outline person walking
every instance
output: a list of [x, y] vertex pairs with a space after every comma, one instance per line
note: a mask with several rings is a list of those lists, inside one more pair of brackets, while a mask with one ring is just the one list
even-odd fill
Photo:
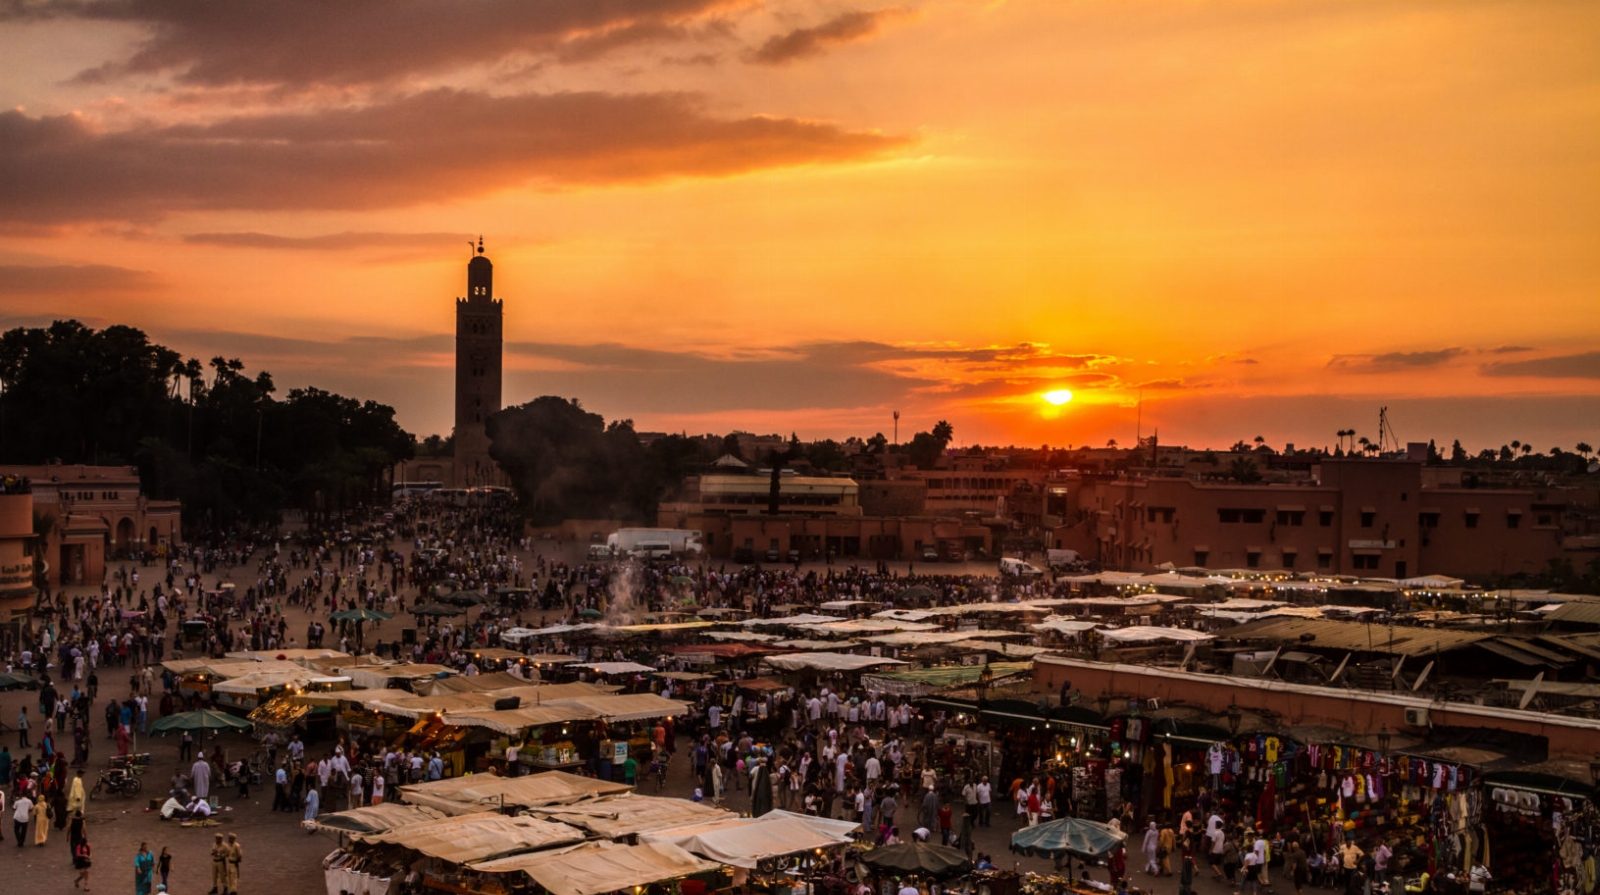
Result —
[[172, 856], [169, 847], [163, 847], [161, 854], [157, 857], [157, 871], [161, 878], [161, 885], [163, 888], [167, 886], [172, 864]]
[[91, 848], [86, 839], [81, 839], [72, 846], [72, 853], [73, 867], [79, 872], [74, 882], [75, 889], [81, 887], [84, 891], [89, 891], [89, 873], [91, 865]]
[[151, 895], [155, 860], [146, 843], [142, 841], [134, 859], [135, 887], [135, 895]]
[[318, 790], [313, 786], [308, 785], [304, 801], [305, 808], [304, 812], [303, 821], [308, 822], [312, 821], [317, 817], [320, 807], [320, 796]]
[[25, 749], [30, 748], [29, 735], [30, 725], [26, 706], [23, 706], [20, 711], [17, 725], [17, 729], [19, 734], [19, 749]]
[[204, 751], [199, 751], [196, 760], [191, 767], [190, 777], [195, 797], [205, 801], [210, 795], [211, 768], [206, 759]]
[[11, 801], [11, 833], [16, 833], [16, 847], [21, 850], [22, 842], [27, 842], [27, 821], [34, 816], [34, 799], [30, 799], [25, 792]]
[[1147, 875], [1156, 875], [1159, 871], [1158, 854], [1160, 837], [1156, 821], [1150, 821], [1142, 842], [1142, 847], [1146, 860], [1144, 871]]
[[50, 807], [47, 800], [42, 796], [32, 805], [32, 815], [34, 830], [34, 844], [38, 847], [43, 847], [48, 839], [50, 823]]

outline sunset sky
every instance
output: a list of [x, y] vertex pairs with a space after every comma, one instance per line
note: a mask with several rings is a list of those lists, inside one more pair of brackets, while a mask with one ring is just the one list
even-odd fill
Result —
[[[24, 2], [0, 4], [0, 326], [39, 325], [59, 317], [135, 325], [189, 356], [236, 355], [286, 388], [308, 384], [391, 403], [417, 434], [449, 433], [454, 297], [464, 295], [468, 240], [483, 235], [506, 311], [506, 402], [557, 393], [647, 430], [796, 432], [804, 439], [890, 432], [898, 409], [902, 439], [947, 418], [959, 444], [1131, 443], [1140, 393], [1144, 428], [1168, 443], [1225, 446], [1240, 438], [1331, 447], [1343, 427], [1374, 438], [1381, 404], [1402, 440], [1461, 439], [1467, 446], [1600, 444], [1600, 3], [1102, 2], [793, 3], [726, 0]], [[1059, 409], [1039, 397], [1059, 388], [1075, 395]]]

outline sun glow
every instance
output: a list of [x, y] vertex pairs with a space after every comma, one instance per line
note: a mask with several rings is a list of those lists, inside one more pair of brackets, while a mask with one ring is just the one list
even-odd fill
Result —
[[1063, 405], [1071, 401], [1073, 396], [1071, 391], [1062, 389], [1047, 392], [1042, 395], [1043, 400], [1052, 405], [1057, 406]]

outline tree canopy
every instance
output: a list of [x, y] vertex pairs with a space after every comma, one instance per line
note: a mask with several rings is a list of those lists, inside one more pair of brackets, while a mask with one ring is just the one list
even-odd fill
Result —
[[17, 328], [0, 335], [0, 462], [16, 464], [67, 463], [139, 466], [145, 493], [155, 498], [183, 500], [186, 524], [228, 526], [275, 522], [285, 508], [298, 507], [314, 515], [381, 500], [384, 473], [393, 463], [413, 456], [414, 438], [396, 423], [392, 407], [311, 388], [293, 389], [281, 400], [269, 372], [248, 375], [242, 360], [217, 356], [205, 365], [149, 340], [141, 330], [120, 325], [97, 331], [72, 319], [43, 328]]

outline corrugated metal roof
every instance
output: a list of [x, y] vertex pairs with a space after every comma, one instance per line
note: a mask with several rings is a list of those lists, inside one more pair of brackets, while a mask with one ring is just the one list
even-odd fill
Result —
[[1551, 663], [1540, 657], [1521, 650], [1509, 642], [1490, 640], [1485, 640], [1475, 645], [1497, 655], [1528, 666], [1549, 667]]
[[1571, 601], [1564, 604], [1547, 615], [1547, 620], [1551, 622], [1566, 622], [1582, 624], [1600, 625], [1600, 601]]
[[1491, 638], [1493, 634], [1446, 629], [1379, 625], [1289, 617], [1270, 619], [1238, 626], [1223, 633], [1226, 639], [1263, 641], [1289, 644], [1296, 643], [1303, 647], [1407, 656], [1421, 656], [1458, 649]]

